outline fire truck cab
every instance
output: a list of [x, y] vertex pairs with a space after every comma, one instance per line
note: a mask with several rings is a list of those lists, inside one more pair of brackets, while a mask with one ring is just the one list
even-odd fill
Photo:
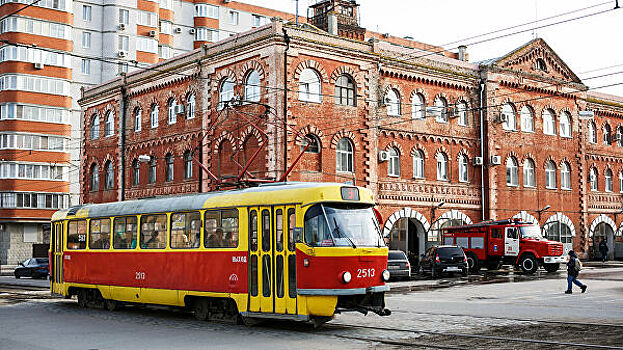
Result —
[[560, 264], [568, 262], [568, 257], [563, 251], [562, 243], [548, 240], [542, 237], [540, 227], [534, 224], [516, 219], [494, 221], [486, 221], [475, 224], [448, 227], [443, 230], [443, 244], [460, 246], [464, 249], [468, 262], [468, 266], [471, 272], [476, 272], [483, 266], [489, 269], [497, 269], [503, 264], [512, 265], [521, 269], [525, 273], [533, 275], [541, 265], [547, 272], [554, 272], [558, 270]]

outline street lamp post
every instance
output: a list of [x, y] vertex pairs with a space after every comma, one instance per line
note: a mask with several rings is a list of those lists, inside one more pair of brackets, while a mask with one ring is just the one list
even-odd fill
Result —
[[541, 213], [550, 209], [550, 205], [546, 205], [546, 206], [539, 210], [537, 210], [538, 218], [538, 224], [541, 228]]

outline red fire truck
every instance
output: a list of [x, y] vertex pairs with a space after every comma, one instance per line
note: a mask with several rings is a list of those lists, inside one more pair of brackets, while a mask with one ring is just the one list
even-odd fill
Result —
[[539, 226], [532, 223], [524, 222], [518, 219], [510, 219], [495, 221], [485, 221], [480, 223], [444, 228], [443, 233], [443, 244], [458, 245], [464, 249], [471, 272], [476, 272], [483, 266], [489, 269], [498, 269], [502, 264], [513, 265], [521, 269], [524, 273], [533, 274], [541, 265], [547, 272], [554, 272], [558, 270], [560, 264], [568, 262], [568, 257], [563, 251], [562, 243], [543, 239]]

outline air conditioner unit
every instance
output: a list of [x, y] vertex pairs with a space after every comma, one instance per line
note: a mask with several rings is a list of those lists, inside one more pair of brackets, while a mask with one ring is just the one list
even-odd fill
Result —
[[184, 112], [184, 106], [180, 104], [176, 105], [174, 110], [176, 114], [183, 114]]
[[179, 34], [180, 32], [181, 34], [182, 30], [180, 27], [178, 27], [174, 29], [174, 32]]
[[118, 52], [118, 56], [121, 57], [125, 57], [127, 56], [127, 52], [122, 50]]
[[122, 23], [121, 22], [118, 26], [118, 29], [121, 30], [125, 30], [126, 28], [126, 24]]
[[36, 62], [38, 63], [34, 63], [34, 68], [37, 69], [42, 69], [44, 68], [44, 64], [40, 62]]
[[191, 28], [189, 31], [190, 34], [195, 34], [196, 30], [195, 28]]
[[499, 156], [491, 156], [490, 161], [491, 164], [494, 165], [500, 165], [501, 163], [501, 157]]
[[149, 36], [154, 37], [156, 36], [157, 32], [154, 30], [150, 30], [149, 32]]
[[508, 122], [508, 116], [506, 114], [500, 113], [497, 118], [497, 120], [499, 123], [503, 123]]
[[480, 166], [484, 165], [483, 164], [483, 158], [481, 157], [474, 157], [473, 160], [473, 165]]
[[384, 162], [389, 160], [389, 152], [385, 151], [380, 151], [378, 155], [378, 158], [380, 162]]

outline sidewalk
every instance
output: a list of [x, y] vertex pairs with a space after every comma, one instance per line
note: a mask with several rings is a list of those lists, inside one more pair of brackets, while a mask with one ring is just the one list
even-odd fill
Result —
[[4, 263], [1, 267], [0, 272], [0, 276], [12, 276], [13, 274], [14, 269], [18, 266], [16, 265], [4, 265]]

